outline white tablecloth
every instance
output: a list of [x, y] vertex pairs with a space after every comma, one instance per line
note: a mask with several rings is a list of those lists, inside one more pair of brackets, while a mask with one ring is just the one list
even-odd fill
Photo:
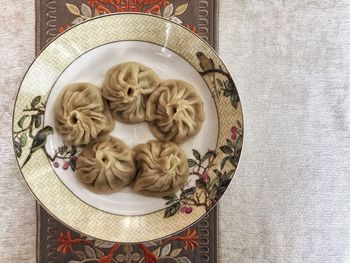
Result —
[[[219, 258], [221, 263], [245, 262], [350, 262], [350, 55], [350, 2], [346, 0], [296, 0], [292, 1], [280, 0], [220, 0], [219, 52], [234, 76], [242, 100], [245, 120], [245, 139], [242, 157], [237, 174], [220, 204], [220, 235]], [[29, 0], [1, 1], [0, 30], [0, 135], [0, 153], [2, 157], [0, 164], [0, 262], [35, 262], [35, 202], [22, 180], [16, 167], [11, 142], [11, 131], [12, 111], [16, 90], [24, 73], [34, 56], [34, 0]]]

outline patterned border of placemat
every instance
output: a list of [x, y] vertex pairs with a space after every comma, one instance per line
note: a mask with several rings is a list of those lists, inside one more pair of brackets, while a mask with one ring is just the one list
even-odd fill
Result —
[[[119, 244], [101, 241], [84, 236], [71, 230], [53, 218], [38, 204], [37, 209], [37, 262], [43, 263], [66, 262], [72, 263], [85, 262], [97, 262], [101, 263], [114, 262], [144, 262], [148, 263], [161, 262], [187, 263], [192, 262], [217, 262], [217, 208], [213, 209], [210, 214], [197, 223], [186, 230], [167, 239], [141, 244]], [[194, 31], [214, 47], [216, 37], [217, 1], [198, 0], [194, 1], [186, 0], [63, 0], [36, 0], [36, 49], [37, 53], [58, 34], [72, 25], [106, 12], [121, 12], [125, 11], [158, 13], [175, 21], [181, 22], [187, 27]]]

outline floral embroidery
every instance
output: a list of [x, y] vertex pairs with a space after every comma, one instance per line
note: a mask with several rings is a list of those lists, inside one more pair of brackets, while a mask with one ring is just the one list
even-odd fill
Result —
[[59, 32], [61, 33], [65, 31], [66, 30], [72, 26], [69, 25], [62, 25], [61, 27], [60, 25]]
[[[196, 229], [192, 229], [188, 228], [183, 234], [173, 236], [167, 239], [135, 245], [114, 243], [96, 240], [75, 234], [71, 234], [70, 230], [60, 233], [56, 244], [56, 249], [59, 254], [66, 255], [72, 255], [76, 261], [72, 262], [95, 262], [102, 263], [123, 262], [130, 263], [134, 262], [157, 263], [160, 259], [162, 263], [169, 258], [179, 260], [176, 262], [190, 262], [186, 255], [190, 251], [196, 250], [199, 246], [198, 241], [199, 237]], [[175, 245], [176, 242], [182, 246], [177, 248], [176, 249]]]
[[195, 25], [187, 24], [185, 24], [185, 27], [189, 29], [193, 32], [196, 33], [197, 31], [197, 29]]
[[[67, 10], [75, 17], [70, 24], [60, 26], [58, 29], [60, 34], [61, 33], [68, 29], [71, 25], [75, 25], [93, 17], [100, 16], [98, 15], [105, 14], [123, 12], [138, 12], [149, 13], [163, 16], [163, 17], [180, 24], [184, 23], [179, 17], [186, 12], [188, 7], [188, 3], [182, 4], [175, 7], [174, 8], [174, 4], [167, 0], [87, 0], [86, 3], [82, 3], [80, 7], [70, 3], [66, 3]], [[188, 23], [184, 25], [192, 31], [196, 33], [197, 29], [196, 26]]]

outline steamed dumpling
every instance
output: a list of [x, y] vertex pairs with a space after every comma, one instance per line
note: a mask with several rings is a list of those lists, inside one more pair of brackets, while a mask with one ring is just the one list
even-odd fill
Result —
[[79, 181], [92, 187], [94, 191], [103, 193], [117, 191], [126, 186], [133, 180], [136, 174], [136, 168], [134, 158], [134, 152], [130, 149], [120, 140], [116, 138], [108, 136], [102, 136], [84, 148], [78, 157], [76, 168], [76, 173]]
[[129, 62], [117, 65], [110, 69], [107, 74], [102, 89], [102, 96], [107, 100], [112, 113], [113, 117], [123, 122], [130, 123], [135, 123], [145, 121], [145, 112], [146, 102], [149, 96], [159, 85], [159, 78], [153, 70], [141, 64], [134, 62]]
[[164, 141], [173, 141], [180, 144], [198, 132], [204, 120], [203, 103], [200, 97], [192, 85], [184, 81], [178, 80], [168, 80], [161, 83], [159, 87], [152, 94], [149, 98], [147, 104], [147, 109], [146, 118], [149, 123], [150, 130], [157, 139]]
[[101, 95], [101, 90], [92, 84], [88, 83], [75, 83], [66, 86], [59, 95], [55, 103], [55, 126], [58, 132], [62, 135], [65, 142], [75, 146], [84, 145], [95, 139], [102, 133], [111, 131], [114, 124], [113, 119], [109, 110]]
[[181, 148], [173, 142], [163, 142], [154, 140], [149, 142], [146, 144], [140, 144], [134, 148], [137, 167], [138, 171], [134, 185], [134, 190], [141, 193], [152, 196], [161, 197], [173, 194], [185, 183], [186, 183], [189, 175], [189, 169], [187, 159]]

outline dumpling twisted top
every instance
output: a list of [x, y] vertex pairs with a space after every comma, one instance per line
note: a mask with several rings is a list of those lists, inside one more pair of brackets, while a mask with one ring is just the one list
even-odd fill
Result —
[[180, 144], [198, 132], [204, 120], [203, 103], [200, 97], [192, 85], [184, 81], [178, 80], [168, 80], [161, 83], [159, 87], [151, 95], [148, 100], [147, 105], [146, 119], [149, 121], [149, 126], [153, 134], [159, 139], [163, 141], [173, 141]]
[[55, 103], [55, 126], [59, 133], [62, 135], [65, 142], [75, 146], [84, 145], [95, 139], [102, 133], [111, 131], [114, 125], [113, 119], [109, 110], [101, 95], [101, 90], [92, 84], [88, 83], [75, 83], [66, 86], [59, 95]]
[[107, 100], [112, 113], [113, 117], [123, 122], [130, 123], [135, 123], [145, 121], [145, 110], [147, 98], [159, 85], [159, 78], [153, 70], [141, 64], [134, 62], [128, 62], [126, 63], [120, 64], [113, 67], [108, 71], [102, 89], [102, 96]]
[[138, 170], [134, 186], [134, 190], [152, 196], [160, 196], [160, 197], [173, 194], [187, 181], [189, 174], [189, 169], [187, 159], [184, 153], [180, 147], [174, 143], [170, 142], [164, 143], [164, 142], [152, 140], [145, 144], [140, 144], [134, 148], [136, 162]]
[[83, 148], [83, 150], [78, 157], [76, 173], [78, 178], [81, 182], [90, 186], [97, 192], [110, 192], [119, 190], [127, 185], [132, 181], [136, 174], [136, 168], [134, 158], [134, 152], [130, 149], [119, 139], [109, 136], [101, 136], [95, 141]]

